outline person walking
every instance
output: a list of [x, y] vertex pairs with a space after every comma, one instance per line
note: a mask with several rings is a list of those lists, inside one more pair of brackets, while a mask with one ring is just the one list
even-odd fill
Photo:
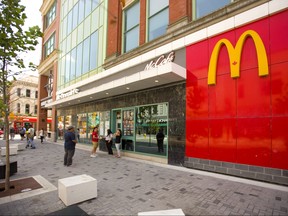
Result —
[[107, 134], [105, 138], [106, 144], [108, 150], [108, 154], [111, 155], [113, 155], [112, 144], [113, 137], [113, 133], [112, 133], [111, 129], [107, 129]]
[[41, 144], [43, 144], [44, 136], [44, 129], [43, 128], [39, 131], [39, 135], [41, 140]]
[[29, 127], [27, 135], [28, 137], [28, 142], [26, 146], [26, 148], [30, 147], [28, 146], [31, 145], [31, 149], [36, 149], [34, 142], [35, 131], [31, 123], [29, 126]]
[[10, 140], [14, 140], [15, 134], [15, 128], [11, 125], [10, 129], [9, 133], [10, 131]]
[[75, 129], [72, 125], [67, 128], [67, 131], [64, 136], [64, 148], [65, 152], [64, 157], [64, 166], [71, 166], [73, 161], [72, 159], [75, 153], [75, 147], [77, 142], [75, 134]]
[[160, 152], [164, 152], [164, 149], [163, 144], [165, 135], [164, 134], [162, 129], [159, 129], [159, 131], [156, 135], [158, 150], [159, 154]]
[[23, 126], [20, 130], [21, 141], [22, 139], [23, 141], [26, 133], [26, 128], [24, 127]]
[[117, 155], [114, 157], [116, 157], [120, 158], [121, 156], [120, 151], [121, 141], [122, 133], [120, 129], [117, 129], [116, 133], [115, 134], [115, 146], [117, 151]]
[[98, 134], [98, 127], [94, 127], [92, 133], [92, 142], [93, 146], [91, 154], [90, 158], [91, 157], [96, 157], [97, 155], [96, 156], [96, 151], [98, 147], [98, 143], [99, 139]]

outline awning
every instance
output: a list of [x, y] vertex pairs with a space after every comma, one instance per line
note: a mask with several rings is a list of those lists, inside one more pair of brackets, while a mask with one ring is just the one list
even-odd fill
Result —
[[132, 73], [127, 74], [123, 71], [105, 76], [105, 71], [101, 73], [101, 77], [99, 74], [99, 79], [91, 81], [94, 87], [81, 92], [81, 86], [76, 86], [74, 87], [80, 89], [77, 93], [74, 93], [66, 97], [52, 102], [45, 105], [45, 107], [50, 108], [54, 107], [59, 108], [74, 105], [81, 103], [102, 99], [108, 97], [124, 94], [130, 93], [136, 91], [142, 90], [173, 83], [186, 80], [186, 69], [180, 66], [173, 62], [170, 62], [166, 64], [159, 67], [148, 70]]

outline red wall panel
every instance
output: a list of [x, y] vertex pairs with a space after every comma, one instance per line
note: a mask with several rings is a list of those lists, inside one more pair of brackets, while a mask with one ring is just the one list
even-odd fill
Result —
[[[186, 120], [186, 131], [187, 137], [186, 156], [222, 161], [276, 168], [288, 169], [288, 137], [287, 132], [288, 116], [288, 22], [283, 22], [288, 19], [288, 10], [230, 31], [197, 43], [187, 47], [187, 59]], [[243, 45], [240, 62], [233, 62], [240, 64], [240, 76], [236, 78], [231, 78], [229, 53], [226, 46], [222, 46], [219, 51], [216, 74], [216, 85], [208, 85], [207, 80], [210, 57], [216, 43], [220, 40], [226, 38], [235, 47], [240, 36], [248, 30], [254, 30], [260, 37], [266, 50], [269, 70], [269, 74], [265, 76], [259, 76], [259, 65], [254, 40], [248, 35]]]
[[288, 121], [288, 117], [274, 117], [272, 120], [272, 151], [272, 155], [271, 159], [272, 163], [272, 167], [282, 168], [283, 169], [287, 169], [288, 165], [288, 159], [287, 155], [288, 147], [288, 136], [287, 129]]

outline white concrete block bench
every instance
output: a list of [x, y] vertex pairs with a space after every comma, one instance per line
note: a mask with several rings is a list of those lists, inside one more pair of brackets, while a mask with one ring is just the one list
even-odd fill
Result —
[[155, 215], [160, 216], [164, 215], [177, 216], [185, 216], [184, 211], [183, 213], [182, 209], [171, 209], [169, 210], [162, 210], [156, 211], [140, 212], [139, 211], [138, 216], [157, 216]]
[[85, 201], [97, 197], [97, 180], [89, 175], [83, 174], [84, 175], [79, 175], [61, 179], [58, 180], [58, 193], [59, 197], [64, 203], [67, 206], [77, 203]]
[[20, 151], [24, 150], [27, 144], [28, 143], [15, 143], [17, 144], [12, 144], [12, 146], [16, 146], [18, 150], [19, 151]]
[[[9, 146], [9, 155], [17, 155], [18, 147], [16, 146]], [[5, 156], [6, 154], [6, 147], [1, 147], [1, 156]]]

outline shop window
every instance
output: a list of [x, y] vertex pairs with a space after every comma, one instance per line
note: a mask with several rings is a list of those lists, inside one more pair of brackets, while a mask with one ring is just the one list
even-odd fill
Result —
[[84, 142], [87, 138], [87, 114], [85, 113], [81, 113], [83, 114], [78, 114], [77, 117], [77, 128], [79, 129], [78, 134], [79, 132], [79, 138], [80, 138], [79, 142], [84, 143]]
[[124, 42], [124, 53], [125, 53], [139, 46], [139, 33], [140, 13], [140, 4], [138, 0], [135, 4], [124, 11], [124, 36], [123, 34]]
[[100, 113], [98, 112], [94, 112], [92, 113], [88, 113], [87, 129], [88, 131], [88, 137], [90, 140], [92, 132], [94, 127], [99, 126], [100, 122]]
[[57, 125], [57, 139], [63, 139], [64, 137], [64, 116], [59, 116], [57, 120], [58, 120]]
[[99, 135], [102, 136], [106, 136], [107, 134], [107, 130], [110, 129], [110, 112], [108, 111], [103, 111], [105, 112], [100, 112], [100, 118], [99, 131]]
[[[168, 117], [168, 106], [167, 102], [162, 104], [158, 104], [138, 107], [136, 109], [136, 120], [135, 124], [136, 126], [135, 130], [136, 136], [135, 147], [135, 151], [144, 153], [161, 155], [165, 156], [167, 155], [168, 133], [167, 127]], [[164, 152], [158, 152], [158, 148], [157, 144], [156, 135], [160, 129], [162, 130], [165, 136], [164, 141]]]
[[192, 0], [193, 2], [194, 13], [192, 14], [194, 15], [193, 18], [196, 19], [200, 18], [221, 8], [233, 2], [233, 0], [219, 0], [215, 1], [207, 0]]
[[150, 41], [160, 36], [165, 34], [169, 23], [169, 0], [160, 0], [162, 1], [149, 0], [148, 3], [148, 41]]

